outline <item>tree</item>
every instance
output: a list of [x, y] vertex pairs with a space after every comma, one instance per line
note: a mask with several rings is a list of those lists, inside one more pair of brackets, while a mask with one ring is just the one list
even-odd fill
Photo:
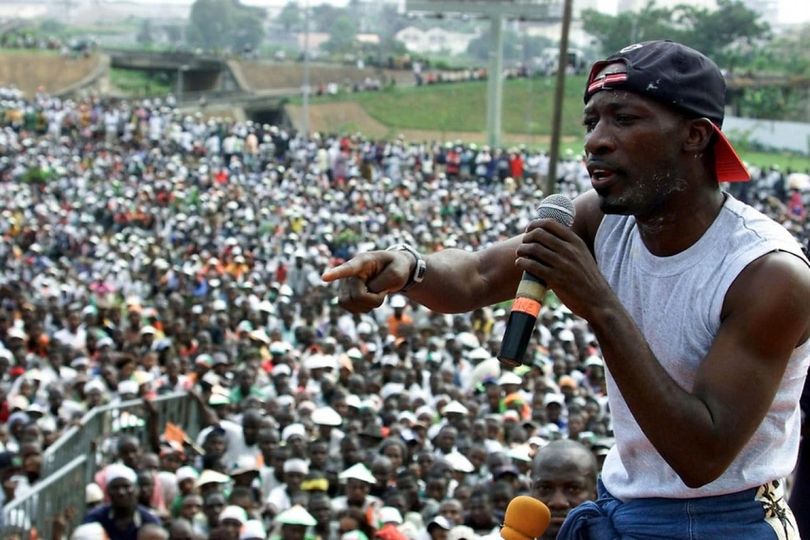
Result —
[[264, 36], [263, 20], [264, 18], [264, 11], [259, 8], [246, 6], [242, 6], [243, 9], [238, 10], [235, 15], [235, 26], [232, 38], [232, 45], [236, 51], [245, 51], [257, 49], [261, 42]]
[[165, 27], [166, 38], [172, 45], [178, 45], [182, 43], [183, 39], [183, 27], [178, 24], [170, 24]]
[[376, 26], [376, 31], [385, 39], [392, 39], [399, 31], [408, 26], [408, 20], [398, 13], [396, 5], [386, 3], [378, 6], [379, 12], [378, 16], [375, 22]]
[[330, 38], [323, 46], [324, 49], [333, 53], [346, 53], [354, 51], [357, 31], [356, 21], [346, 14], [342, 14], [333, 21], [329, 29]]
[[263, 37], [263, 31], [262, 22], [266, 14], [262, 9], [243, 5], [237, 0], [196, 0], [192, 7], [187, 35], [189, 43], [210, 50], [242, 50], [246, 48], [257, 48]]
[[301, 31], [303, 30], [304, 22], [304, 13], [296, 1], [290, 1], [284, 6], [279, 14], [276, 18], [276, 23], [280, 25], [286, 33]]
[[52, 19], [46, 19], [41, 22], [40, 26], [40, 30], [44, 33], [52, 35], [57, 35], [61, 34], [65, 31], [66, 25], [58, 20]]
[[612, 53], [631, 43], [657, 39], [669, 39], [681, 42], [702, 52], [726, 68], [732, 68], [751, 52], [753, 44], [767, 37], [768, 25], [758, 20], [759, 15], [737, 0], [718, 0], [718, 8], [714, 10], [683, 4], [670, 8], [658, 7], [653, 0], [638, 12], [623, 12], [616, 16], [606, 15], [589, 9], [582, 12], [583, 26], [601, 45], [603, 53]]
[[786, 76], [786, 85], [779, 87], [752, 88], [743, 90], [735, 105], [739, 113], [744, 116], [805, 122], [810, 121], [809, 94], [805, 80], [810, 76], [810, 24], [785, 33], [755, 50], [753, 59], [737, 72], [750, 71], [757, 74], [780, 75]]
[[140, 26], [139, 30], [136, 36], [136, 40], [138, 44], [143, 45], [147, 45], [152, 44], [154, 40], [151, 23], [151, 19], [143, 19]]
[[679, 7], [679, 20], [690, 30], [686, 38], [689, 45], [705, 54], [730, 71], [744, 61], [752, 59], [754, 46], [760, 41], [767, 38], [769, 33], [769, 24], [759, 21], [759, 15], [738, 1], [730, 0], [718, 0], [718, 9], [710, 10], [684, 5]]
[[668, 39], [684, 42], [683, 30], [672, 24], [673, 10], [656, 6], [655, 1], [650, 1], [644, 8], [637, 12], [623, 12], [615, 16], [608, 15], [592, 10], [586, 10], [582, 12], [583, 28], [595, 38], [600, 43], [604, 53], [612, 53], [631, 43], [660, 39]]
[[349, 17], [345, 8], [340, 8], [327, 4], [321, 4], [311, 8], [310, 23], [310, 31], [331, 33], [331, 27], [339, 17], [344, 16]]
[[763, 47], [757, 59], [760, 63], [753, 66], [758, 71], [774, 71], [797, 75], [810, 76], [810, 23], [789, 33], [785, 33]]

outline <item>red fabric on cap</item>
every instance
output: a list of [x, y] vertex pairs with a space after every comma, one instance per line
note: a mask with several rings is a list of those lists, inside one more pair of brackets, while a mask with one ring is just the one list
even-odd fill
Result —
[[718, 182], [738, 182], [750, 180], [750, 174], [730, 142], [722, 132], [719, 127], [712, 123], [717, 136], [717, 140], [714, 147], [715, 161], [715, 169]]

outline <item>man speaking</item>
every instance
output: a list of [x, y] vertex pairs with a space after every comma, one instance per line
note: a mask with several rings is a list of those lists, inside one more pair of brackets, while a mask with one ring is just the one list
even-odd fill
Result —
[[379, 307], [387, 294], [404, 289], [410, 298], [440, 312], [468, 311], [512, 298], [524, 270], [543, 281], [573, 313], [587, 320], [603, 351], [616, 443], [605, 460], [595, 501], [570, 511], [559, 538], [797, 538], [795, 521], [783, 498], [783, 479], [794, 468], [800, 433], [799, 398], [810, 360], [810, 264], [798, 244], [783, 227], [721, 190], [720, 182], [749, 180], [747, 171], [720, 129], [724, 117], [725, 83], [719, 68], [701, 53], [677, 43], [656, 41], [631, 45], [593, 66], [584, 92], [585, 157], [593, 189], [575, 200], [575, 219], [571, 229], [550, 219], [534, 221], [523, 235], [474, 253], [450, 249], [424, 257], [412, 249], [365, 253], [323, 274], [326, 281], [341, 280], [341, 303], [354, 312]]

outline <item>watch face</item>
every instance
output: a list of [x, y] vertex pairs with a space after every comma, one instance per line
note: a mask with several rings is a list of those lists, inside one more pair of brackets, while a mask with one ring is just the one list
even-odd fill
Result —
[[426, 272], [426, 263], [423, 259], [419, 258], [417, 262], [417, 266], [415, 275], [414, 280], [416, 282], [421, 282], [423, 279]]

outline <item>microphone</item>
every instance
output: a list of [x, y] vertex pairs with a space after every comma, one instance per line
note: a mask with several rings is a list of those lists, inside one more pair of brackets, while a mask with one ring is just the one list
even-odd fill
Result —
[[[524, 272], [517, 290], [516, 297], [511, 310], [498, 357], [501, 363], [509, 367], [515, 367], [523, 363], [524, 356], [547, 290], [546, 282], [528, 272]], [[564, 195], [554, 194], [543, 199], [537, 209], [537, 219], [552, 219], [569, 228], [574, 223], [575, 209], [572, 201]]]
[[514, 498], [509, 503], [506, 510], [503, 525], [500, 533], [502, 540], [532, 540], [543, 535], [551, 520], [550, 511], [546, 505], [533, 497], [523, 495]]

